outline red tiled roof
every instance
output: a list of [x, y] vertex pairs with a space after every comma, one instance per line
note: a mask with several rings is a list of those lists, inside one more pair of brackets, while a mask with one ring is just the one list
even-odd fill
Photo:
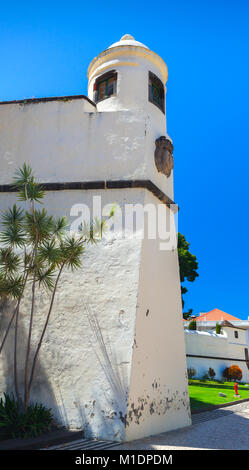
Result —
[[222, 321], [226, 320], [228, 321], [237, 320], [239, 321], [240, 319], [231, 315], [216, 308], [208, 312], [202, 314], [196, 318], [196, 321]]

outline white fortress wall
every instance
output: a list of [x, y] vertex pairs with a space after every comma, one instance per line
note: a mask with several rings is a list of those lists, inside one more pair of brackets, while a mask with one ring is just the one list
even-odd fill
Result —
[[[160, 241], [146, 238], [143, 242], [138, 298], [135, 335], [135, 345], [133, 353], [131, 380], [127, 418], [128, 425], [127, 430], [127, 439], [131, 440], [138, 437], [144, 437], [149, 426], [151, 436], [156, 433], [179, 428], [191, 424], [186, 367], [184, 335], [182, 324], [182, 310], [180, 290], [177, 249], [160, 250]], [[158, 206], [158, 202], [153, 195], [146, 193], [146, 204], [152, 203]], [[166, 208], [167, 217], [170, 218], [170, 209]]]
[[[72, 276], [70, 272], [65, 273], [59, 287], [53, 312], [44, 342], [39, 355], [39, 363], [31, 400], [40, 402], [51, 408], [58, 422], [72, 429], [84, 428], [86, 435], [117, 440], [131, 439], [151, 433], [172, 429], [190, 424], [190, 416], [186, 376], [185, 350], [179, 293], [177, 251], [159, 251], [159, 241], [136, 238], [122, 239], [118, 233], [116, 239], [107, 239], [88, 249], [84, 257], [82, 269]], [[94, 198], [101, 197], [102, 208], [116, 201], [124, 213], [124, 204], [159, 204], [155, 197], [143, 189], [126, 190], [114, 189], [102, 191], [81, 190], [51, 191], [46, 193], [44, 205], [49, 208], [49, 213], [56, 215], [67, 215], [71, 222], [81, 216], [80, 203], [92, 207]], [[7, 342], [5, 353], [0, 359], [0, 391], [10, 391], [13, 387], [11, 362], [13, 339], [13, 331]], [[48, 308], [49, 297], [45, 293], [39, 297], [35, 319], [33, 350]], [[112, 365], [114, 369], [106, 375], [106, 357], [89, 322], [89, 314], [97, 317]], [[28, 306], [28, 297], [21, 307], [20, 330], [20, 342], [24, 344], [28, 329], [28, 316], [25, 311]], [[10, 207], [16, 200], [16, 193], [1, 193], [1, 210]], [[2, 313], [0, 319], [2, 333], [8, 317]], [[69, 217], [72, 207], [74, 216]], [[140, 418], [137, 422], [136, 409]], [[110, 373], [114, 384], [110, 383]], [[128, 427], [125, 431], [125, 419]]]
[[[86, 435], [117, 440], [131, 439], [187, 425], [191, 422], [187, 387], [185, 347], [182, 320], [178, 259], [176, 250], [161, 250], [159, 234], [152, 240], [130, 237], [124, 238], [118, 230], [114, 237], [103, 240], [99, 245], [90, 247], [86, 252], [82, 269], [73, 276], [69, 273], [64, 274], [45, 341], [39, 356], [39, 366], [32, 398], [51, 407], [59, 422], [71, 428], [85, 428]], [[83, 96], [25, 100], [21, 102], [0, 103], [0, 206], [2, 211], [16, 202], [16, 194], [9, 191], [13, 173], [25, 162], [31, 166], [40, 182], [50, 184], [44, 203], [55, 216], [65, 215], [75, 221], [80, 215], [80, 205], [85, 204], [91, 211], [96, 197], [101, 197], [101, 205], [117, 203], [123, 216], [125, 204], [145, 206], [150, 203], [157, 210], [163, 200], [168, 204], [173, 198], [173, 171], [163, 174], [155, 163], [155, 140], [162, 136], [167, 141], [165, 105], [149, 101], [149, 72], [155, 73], [162, 99], [167, 79], [167, 66], [160, 57], [128, 34], [120, 41], [103, 52], [91, 62], [88, 71], [89, 85], [88, 98]], [[112, 68], [117, 75], [117, 92], [93, 104], [95, 79]], [[5, 353], [0, 359], [1, 376], [0, 391], [12, 390], [12, 377], [10, 373], [10, 362], [13, 339], [10, 335]], [[34, 339], [38, 337], [48, 304], [48, 295], [44, 294], [40, 297], [35, 320]], [[24, 314], [28, 303], [27, 297], [21, 308], [20, 342], [27, 337], [28, 316]], [[170, 166], [172, 158], [165, 146], [161, 157]], [[142, 411], [136, 412], [145, 396], [149, 398]], [[1, 311], [0, 323], [6, 324], [7, 318]], [[104, 344], [99, 333], [99, 325], [103, 334]]]
[[[144, 110], [105, 112], [99, 112], [84, 98], [75, 99], [21, 103], [4, 104], [0, 105], [0, 151], [1, 161], [0, 184], [10, 184], [14, 173], [24, 162], [30, 165], [41, 182], [64, 182], [132, 179], [151, 180], [173, 199], [173, 175], [167, 178], [162, 174], [158, 173], [154, 161], [155, 139], [162, 135], [160, 131]], [[156, 116], [162, 112], [156, 108], [154, 112]], [[93, 112], [88, 112], [91, 105]]]
[[223, 328], [223, 334], [216, 334], [215, 332], [193, 331], [187, 329], [184, 331], [185, 337], [187, 360], [187, 367], [196, 369], [196, 377], [201, 377], [206, 374], [209, 368], [212, 367], [216, 373], [215, 379], [222, 380], [223, 378], [222, 374], [224, 369], [232, 365], [238, 365], [241, 369], [243, 374], [242, 381], [249, 382], [249, 371], [245, 359], [245, 350], [248, 346], [246, 340], [246, 332], [243, 330], [238, 330], [240, 337], [236, 340], [233, 333], [235, 329], [229, 328]]
[[[38, 401], [51, 408], [59, 423], [73, 429], [84, 428], [87, 436], [121, 440], [125, 440], [125, 430], [124, 419], [126, 411], [130, 379], [132, 352], [134, 337], [142, 239], [122, 239], [119, 233], [114, 238], [102, 240], [97, 246], [88, 246], [84, 256], [82, 268], [72, 275], [69, 271], [64, 274], [59, 286], [53, 311], [44, 341], [39, 354], [39, 366], [35, 377], [34, 388], [31, 395], [32, 401]], [[56, 215], [67, 215], [71, 221], [75, 220], [76, 216], [70, 218], [70, 211], [74, 204], [86, 204], [92, 206], [93, 197], [101, 197], [102, 205], [111, 204], [116, 200], [119, 204], [130, 203], [144, 204], [145, 189], [115, 190], [105, 191], [51, 191], [46, 194], [44, 205], [49, 208], [49, 213]], [[13, 331], [7, 340], [6, 348], [0, 358], [0, 392], [13, 390], [12, 367]], [[108, 353], [114, 370], [110, 372], [116, 383], [121, 383], [122, 392], [120, 396], [104, 371], [107, 359], [89, 323], [88, 312], [97, 317]], [[49, 295], [45, 292], [39, 297], [36, 309], [32, 352], [42, 329], [49, 303]], [[30, 293], [21, 307], [19, 345], [25, 347], [25, 341], [27, 337], [29, 316], [27, 311]], [[2, 211], [16, 201], [16, 193], [3, 193], [0, 198]], [[1, 338], [10, 314], [0, 312]], [[25, 353], [21, 346], [21, 356]]]

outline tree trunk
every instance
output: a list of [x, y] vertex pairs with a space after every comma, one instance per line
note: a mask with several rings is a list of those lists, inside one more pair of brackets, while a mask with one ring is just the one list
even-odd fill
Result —
[[37, 272], [36, 263], [37, 250], [38, 242], [38, 237], [37, 228], [36, 231], [36, 237], [35, 244], [32, 257], [32, 265], [34, 262], [34, 270], [32, 288], [32, 298], [31, 305], [30, 320], [28, 338], [26, 355], [25, 364], [24, 387], [24, 411], [28, 410], [27, 409], [28, 404], [29, 400], [28, 385], [28, 378], [29, 360], [31, 345], [31, 336], [32, 332], [33, 320], [35, 305], [35, 300], [36, 278], [36, 270]]
[[41, 347], [42, 343], [48, 324], [52, 310], [54, 302], [56, 291], [61, 274], [64, 267], [65, 263], [63, 263], [58, 274], [55, 284], [52, 296], [48, 313], [44, 327], [37, 347], [34, 357], [31, 371], [28, 389], [28, 397], [29, 397], [33, 381], [35, 369], [37, 361], [38, 354]]
[[1, 353], [6, 340], [11, 327], [13, 321], [15, 317], [17, 311], [17, 307], [15, 307], [15, 309], [10, 320], [7, 328], [3, 339], [0, 347], [0, 355]]
[[18, 302], [16, 316], [15, 331], [14, 352], [14, 382], [16, 397], [19, 403], [21, 402], [21, 398], [19, 392], [18, 382], [17, 367], [17, 354], [18, 346], [17, 348], [18, 332], [18, 327], [19, 313], [20, 303], [23, 296], [29, 273], [29, 269], [33, 262], [33, 253], [32, 256], [30, 263], [27, 267], [26, 273], [25, 274], [22, 292], [21, 296]]
[[31, 345], [31, 338], [33, 322], [34, 311], [35, 303], [35, 282], [36, 284], [35, 278], [35, 274], [36, 270], [35, 269], [32, 290], [32, 300], [31, 307], [30, 320], [28, 338], [26, 355], [25, 364], [24, 388], [24, 411], [28, 410], [27, 409], [29, 399], [28, 386], [28, 372], [29, 360]]

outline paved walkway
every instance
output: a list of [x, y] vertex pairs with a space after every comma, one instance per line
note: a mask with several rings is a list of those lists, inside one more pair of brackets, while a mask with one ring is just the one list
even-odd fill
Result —
[[239, 404], [206, 412], [199, 413], [192, 416], [192, 426], [182, 429], [165, 433], [124, 444], [102, 441], [96, 441], [84, 439], [79, 439], [72, 442], [50, 447], [46, 450], [56, 449], [57, 450], [84, 450], [91, 449], [96, 450], [113, 448], [115, 450], [199, 450], [227, 449], [236, 450], [249, 450], [249, 402]]
[[225, 449], [238, 450], [249, 450], [249, 402], [239, 404], [207, 412], [203, 412], [192, 416], [192, 426], [182, 429], [165, 433], [124, 444], [114, 448], [117, 450], [153, 450], [212, 450], [217, 449], [221, 450]]
[[119, 445], [115, 442], [110, 441], [94, 440], [86, 439], [82, 438], [77, 440], [62, 444], [41, 449], [42, 450], [106, 450], [111, 449]]

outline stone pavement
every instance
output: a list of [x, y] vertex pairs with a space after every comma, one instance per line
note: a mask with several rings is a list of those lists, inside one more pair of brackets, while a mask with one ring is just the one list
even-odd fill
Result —
[[238, 404], [227, 407], [200, 413], [192, 416], [192, 426], [178, 430], [160, 434], [139, 440], [119, 445], [114, 450], [210, 450], [222, 450], [226, 449], [235, 450], [249, 450], [249, 402]]
[[112, 448], [115, 450], [195, 450], [222, 450], [226, 449], [235, 450], [249, 450], [249, 402], [245, 402], [214, 410], [199, 413], [192, 416], [192, 426], [178, 430], [160, 434], [135, 441], [123, 444], [105, 441], [95, 441], [82, 438], [69, 442], [51, 447], [47, 447], [47, 450], [106, 450]]

